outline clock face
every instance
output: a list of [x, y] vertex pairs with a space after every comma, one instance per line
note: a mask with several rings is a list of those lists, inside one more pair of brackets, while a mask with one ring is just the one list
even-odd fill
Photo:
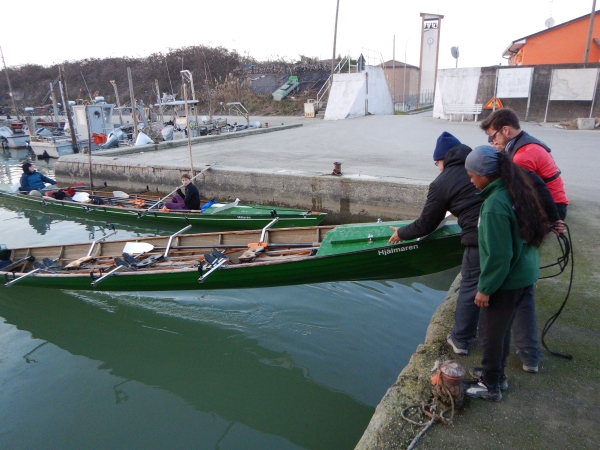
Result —
[[430, 37], [430, 38], [427, 39], [427, 43], [430, 45], [433, 44], [434, 40], [434, 39]]

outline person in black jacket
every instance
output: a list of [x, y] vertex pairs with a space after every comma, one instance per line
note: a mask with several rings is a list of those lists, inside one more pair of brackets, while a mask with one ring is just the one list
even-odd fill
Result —
[[170, 210], [172, 209], [177, 210], [200, 210], [200, 195], [196, 186], [192, 183], [189, 175], [183, 173], [181, 180], [184, 190], [183, 192], [179, 187], [170, 202], [166, 202], [164, 206]]
[[[476, 337], [479, 314], [479, 307], [474, 303], [480, 271], [477, 227], [482, 199], [476, 195], [478, 191], [471, 182], [464, 165], [471, 148], [463, 144], [450, 133], [444, 132], [438, 138], [433, 156], [436, 165], [441, 172], [430, 185], [426, 202], [420, 217], [409, 225], [401, 228], [391, 227], [395, 232], [390, 239], [389, 243], [395, 243], [424, 236], [434, 231], [444, 218], [447, 210], [458, 218], [458, 223], [461, 227], [461, 242], [465, 249], [461, 269], [462, 278], [457, 299], [454, 324], [447, 340], [456, 355], [468, 355], [468, 346]], [[520, 305], [514, 319], [515, 343], [525, 371], [536, 371], [541, 354], [538, 343], [535, 310], [532, 296]], [[534, 172], [525, 171], [533, 183], [550, 220], [564, 228], [552, 197], [545, 184]]]
[[480, 272], [477, 228], [480, 208], [483, 201], [476, 195], [477, 190], [470, 180], [464, 166], [467, 155], [471, 152], [471, 148], [463, 144], [455, 137], [446, 131], [438, 137], [433, 156], [434, 163], [442, 173], [430, 184], [426, 202], [420, 217], [409, 225], [401, 228], [390, 227], [396, 231], [389, 240], [391, 244], [424, 236], [434, 231], [442, 221], [448, 211], [457, 217], [461, 230], [461, 242], [464, 248], [461, 270], [462, 278], [458, 294], [454, 325], [447, 339], [457, 355], [468, 355], [468, 346], [476, 337], [479, 309], [474, 302]]

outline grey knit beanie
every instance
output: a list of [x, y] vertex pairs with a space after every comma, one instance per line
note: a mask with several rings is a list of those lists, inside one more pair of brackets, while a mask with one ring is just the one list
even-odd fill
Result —
[[487, 145], [483, 145], [474, 148], [472, 152], [466, 157], [465, 166], [466, 170], [480, 176], [491, 176], [499, 174], [499, 152], [494, 147]]

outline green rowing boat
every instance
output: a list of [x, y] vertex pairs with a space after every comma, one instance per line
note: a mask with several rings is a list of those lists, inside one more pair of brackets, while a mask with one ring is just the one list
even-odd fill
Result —
[[147, 195], [129, 195], [120, 191], [110, 194], [97, 191], [91, 197], [88, 192], [81, 191], [77, 193], [90, 200], [85, 202], [58, 200], [51, 197], [39, 197], [16, 193], [0, 191], [0, 202], [16, 202], [30, 208], [43, 208], [48, 211], [69, 215], [92, 217], [113, 222], [128, 221], [138, 221], [177, 224], [189, 224], [207, 229], [240, 230], [256, 230], [264, 227], [276, 217], [280, 218], [275, 227], [282, 228], [312, 226], [320, 225], [327, 213], [315, 212], [304, 209], [241, 203], [237, 200], [229, 203], [215, 203], [203, 212], [198, 210], [188, 211], [162, 211], [157, 207], [152, 208], [161, 198]]
[[460, 227], [454, 223], [445, 225], [421, 240], [406, 241], [393, 245], [387, 243], [392, 231], [389, 226], [404, 226], [411, 221], [372, 223], [276, 229], [266, 227], [261, 231], [254, 230], [192, 234], [182, 234], [189, 226], [170, 236], [150, 237], [131, 240], [98, 241], [87, 243], [8, 249], [0, 252], [0, 281], [7, 287], [11, 285], [76, 290], [131, 291], [151, 291], [250, 288], [324, 282], [405, 278], [435, 273], [460, 265], [463, 251], [460, 241]]

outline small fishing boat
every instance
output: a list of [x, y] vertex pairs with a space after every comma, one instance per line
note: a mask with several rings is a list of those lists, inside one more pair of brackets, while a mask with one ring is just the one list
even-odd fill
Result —
[[189, 224], [212, 229], [235, 230], [251, 230], [262, 229], [276, 217], [280, 218], [275, 227], [283, 228], [319, 225], [326, 218], [326, 213], [304, 209], [241, 203], [238, 198], [235, 202], [224, 203], [216, 202], [209, 206], [204, 201], [202, 206], [208, 206], [203, 210], [166, 210], [161, 207], [166, 199], [153, 196], [136, 194], [130, 195], [122, 191], [105, 192], [101, 190], [87, 191], [77, 189], [72, 201], [60, 200], [50, 197], [33, 196], [17, 192], [7, 192], [0, 189], [0, 202], [15, 202], [30, 208], [43, 208], [47, 211], [61, 214], [100, 218], [112, 222], [118, 222], [123, 220], [178, 224]]
[[[32, 152], [39, 158], [58, 158], [65, 155], [73, 154], [74, 152], [71, 136], [61, 135], [63, 136], [55, 136], [52, 135], [48, 136], [38, 136], [32, 137], [28, 145]], [[76, 145], [77, 151], [79, 151], [81, 147], [81, 143], [78, 141]]]
[[2, 148], [17, 149], [26, 148], [27, 143], [30, 139], [30, 135], [23, 130], [23, 128], [14, 128], [11, 126], [0, 126], [0, 140], [2, 144]]
[[115, 231], [92, 243], [4, 249], [0, 251], [0, 282], [7, 287], [14, 285], [58, 289], [116, 291], [152, 291], [251, 288], [325, 282], [391, 279], [419, 276], [438, 272], [460, 265], [463, 251], [460, 240], [460, 228], [456, 223], [446, 224], [422, 239], [389, 244], [388, 240], [392, 233], [389, 225], [402, 226], [411, 222], [404, 221], [278, 229], [270, 228], [277, 222], [277, 218], [262, 230], [207, 233], [183, 235], [190, 225], [170, 236], [153, 237], [125, 240], [105, 241]]

